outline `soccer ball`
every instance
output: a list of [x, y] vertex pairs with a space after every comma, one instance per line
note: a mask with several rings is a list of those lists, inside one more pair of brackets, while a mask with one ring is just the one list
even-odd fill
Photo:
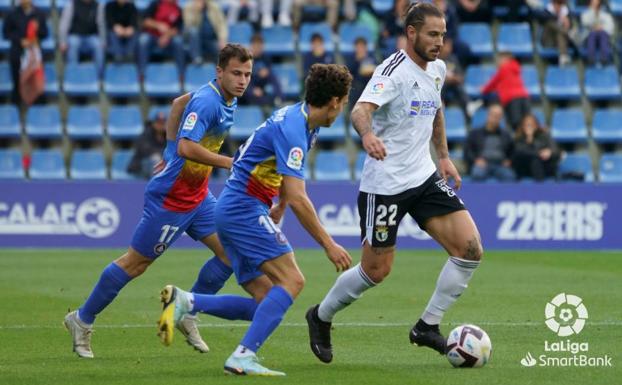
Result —
[[447, 340], [447, 357], [450, 363], [455, 367], [482, 367], [489, 361], [492, 351], [492, 347], [490, 339], [486, 332], [474, 325], [461, 325], [451, 331]]

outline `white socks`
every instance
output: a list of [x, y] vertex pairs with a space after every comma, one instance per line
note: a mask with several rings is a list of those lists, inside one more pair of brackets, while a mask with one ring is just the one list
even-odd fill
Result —
[[234, 350], [233, 356], [239, 358], [243, 358], [256, 355], [254, 354], [256, 353], [247, 348], [241, 345], [238, 345], [238, 346], [235, 351]]
[[426, 323], [430, 325], [438, 325], [444, 314], [448, 309], [464, 291], [466, 289], [475, 269], [479, 266], [480, 262], [476, 261], [467, 260], [455, 257], [449, 257], [438, 278], [436, 288], [421, 318]]
[[340, 275], [331, 289], [320, 304], [318, 310], [319, 319], [325, 322], [331, 322], [335, 314], [359, 298], [365, 290], [376, 285], [366, 274], [359, 263], [355, 266]]

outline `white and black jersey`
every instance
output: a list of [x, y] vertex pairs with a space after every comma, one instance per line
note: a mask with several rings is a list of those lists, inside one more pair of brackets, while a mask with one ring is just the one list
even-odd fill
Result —
[[358, 101], [373, 103], [379, 107], [373, 114], [372, 128], [375, 134], [383, 141], [388, 154], [382, 162], [367, 156], [365, 161], [361, 179], [360, 191], [368, 193], [387, 195], [395, 195], [421, 185], [437, 170], [431, 156], [429, 146], [433, 128], [433, 122], [437, 111], [441, 106], [441, 91], [446, 75], [446, 65], [441, 59], [428, 63], [426, 71], [417, 65], [404, 50], [400, 50], [386, 59], [375, 71]]

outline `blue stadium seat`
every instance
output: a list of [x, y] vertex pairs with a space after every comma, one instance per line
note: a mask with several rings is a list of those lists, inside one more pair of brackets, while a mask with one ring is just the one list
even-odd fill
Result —
[[492, 78], [496, 71], [495, 67], [491, 65], [472, 65], [467, 68], [465, 75], [465, 90], [468, 96], [474, 98], [478, 98], [482, 97], [481, 88]]
[[618, 17], [622, 16], [622, 0], [609, 0], [609, 6], [612, 13], [617, 17]]
[[367, 25], [360, 23], [342, 23], [339, 28], [339, 50], [342, 55], [354, 55], [354, 44], [357, 38], [362, 37], [368, 42], [368, 52], [375, 52], [375, 46], [374, 35], [372, 31]]
[[364, 165], [364, 164], [367, 154], [365, 151], [359, 151], [355, 163], [354, 172], [355, 180], [360, 180]]
[[52, 23], [51, 18], [48, 17], [47, 22], [48, 32], [48, 36], [40, 42], [40, 46], [43, 54], [47, 54], [51, 55], [54, 54], [56, 47], [56, 42], [53, 24]]
[[66, 179], [66, 171], [63, 156], [60, 150], [52, 149], [47, 149], [43, 150], [33, 150], [31, 157], [31, 163], [29, 171], [29, 175], [31, 179]]
[[141, 134], [143, 130], [143, 123], [140, 110], [138, 106], [130, 105], [125, 106], [112, 106], [109, 111], [107, 129], [108, 134], [112, 140], [119, 140], [132, 139]]
[[[4, 34], [0, 33], [0, 52], [1, 54], [5, 54], [9, 51], [10, 47], [10, 41], [7, 39], [5, 39]], [[3, 29], [3, 24], [4, 20], [0, 18], [0, 31], [4, 30]], [[10, 2], [9, 4], [9, 9], [10, 7]], [[5, 1], [7, 0], [3, 0], [1, 1]]]
[[617, 69], [613, 66], [610, 66], [602, 68], [587, 68], [585, 72], [584, 87], [586, 95], [590, 100], [618, 100], [622, 92], [620, 85], [619, 77]]
[[[144, 12], [149, 6], [152, 1], [150, 0], [135, 0], [134, 2], [136, 7], [139, 12], [140, 13]], [[57, 2], [59, 1], [57, 0], [56, 0]]]
[[247, 47], [249, 46], [253, 33], [252, 27], [250, 23], [246, 22], [238, 22], [240, 23], [233, 24], [229, 26], [229, 43], [237, 43]]
[[44, 63], [45, 82], [44, 93], [47, 95], [54, 96], [58, 95], [60, 91], [60, 83], [59, 83], [56, 69], [56, 65], [53, 63]]
[[339, 114], [334, 123], [329, 127], [322, 127], [318, 136], [318, 140], [324, 142], [343, 142], [345, 139], [346, 127], [343, 113]]
[[460, 24], [458, 33], [461, 40], [467, 43], [473, 56], [480, 57], [488, 57], [493, 55], [493, 45], [491, 29], [489, 25], [484, 23], [465, 23]]
[[44, 139], [56, 139], [61, 138], [62, 134], [60, 113], [57, 105], [47, 105], [43, 106], [35, 105], [29, 108], [27, 113], [25, 125], [25, 131], [29, 138]]
[[549, 66], [546, 72], [544, 89], [547, 97], [553, 100], [578, 100], [581, 96], [581, 92], [578, 74], [576, 68], [572, 67], [565, 67]]
[[466, 137], [466, 124], [464, 114], [460, 108], [456, 107], [449, 107], [444, 110], [446, 132], [447, 140], [451, 142], [459, 141], [463, 141]]
[[15, 105], [0, 105], [0, 138], [19, 138], [21, 134], [21, 125], [19, 117], [19, 113]]
[[560, 162], [558, 169], [558, 174], [563, 177], [568, 174], [579, 174], [584, 176], [584, 181], [590, 182], [594, 180], [594, 175], [593, 171], [592, 164], [589, 154], [585, 153], [569, 153], [564, 156]]
[[70, 175], [71, 179], [90, 180], [97, 180], [106, 179], [106, 167], [103, 152], [99, 150], [75, 150], [71, 156]]
[[278, 80], [284, 97], [288, 99], [299, 99], [301, 92], [301, 81], [295, 64], [291, 63], [286, 63], [282, 64], [276, 64], [272, 66], [273, 73]]
[[12, 81], [9, 64], [8, 62], [0, 62], [0, 95], [7, 95], [11, 93], [13, 88]]
[[99, 93], [99, 83], [95, 65], [92, 63], [81, 63], [77, 64], [65, 64], [63, 88], [64, 92], [69, 96], [97, 96]]
[[[7, 12], [12, 6], [12, 0], [0, 0], [0, 12]], [[1, 24], [2, 20], [0, 20], [0, 26], [1, 28]], [[0, 27], [0, 31], [2, 30]]]
[[541, 89], [538, 72], [537, 68], [533, 65], [523, 65], [521, 68], [521, 76], [525, 86], [529, 94], [532, 99], [540, 100], [541, 96]]
[[137, 178], [131, 174], [127, 172], [127, 168], [130, 162], [133, 155], [133, 150], [119, 150], [114, 153], [112, 157], [111, 170], [111, 178], [114, 180], [132, 180]]
[[294, 56], [295, 52], [295, 43], [293, 31], [291, 27], [287, 27], [276, 25], [276, 26], [262, 30], [262, 34], [264, 41], [264, 53], [269, 56]]
[[82, 139], [99, 140], [103, 139], [103, 130], [102, 117], [99, 108], [95, 106], [73, 106], [69, 108], [67, 118], [66, 129], [68, 136], [72, 139]]
[[564, 143], [586, 142], [588, 138], [588, 132], [583, 111], [578, 108], [569, 108], [565, 109], [554, 109], [551, 121], [551, 130], [552, 136], [556, 141]]
[[622, 154], [604, 154], [600, 160], [600, 171], [599, 169], [600, 177], [600, 181], [607, 183], [618, 183], [622, 182]]
[[497, 51], [501, 52], [505, 51], [510, 52], [516, 57], [533, 57], [533, 47], [530, 27], [528, 23], [502, 23], [497, 33]]
[[592, 123], [592, 134], [595, 141], [599, 143], [622, 143], [622, 110], [618, 109], [599, 109], [594, 112]]
[[0, 179], [23, 179], [25, 176], [22, 159], [22, 155], [20, 151], [15, 149], [0, 149]]
[[45, 13], [49, 13], [51, 9], [52, 5], [52, 0], [33, 0], [33, 5], [40, 10]]
[[239, 106], [234, 115], [234, 123], [229, 134], [232, 139], [244, 141], [252, 134], [257, 127], [263, 123], [264, 117], [260, 107], [256, 106]]
[[137, 68], [134, 64], [121, 64], [111, 63], [106, 66], [103, 85], [105, 93], [113, 97], [137, 97], [140, 93], [140, 86]]
[[[342, 181], [351, 180], [349, 163], [348, 158], [346, 153], [341, 151], [318, 151], [315, 160], [315, 180], [322, 181]], [[308, 167], [308, 163], [306, 163], [306, 167]]]
[[385, 14], [391, 12], [393, 8], [394, 2], [393, 0], [371, 0], [371, 4], [373, 11], [377, 14]]
[[186, 67], [186, 71], [184, 83], [184, 90], [187, 92], [195, 91], [212, 80], [216, 77], [216, 68], [214, 64], [210, 63], [207, 63], [202, 65], [190, 65]]
[[324, 23], [303, 23], [300, 29], [299, 38], [299, 49], [302, 54], [307, 53], [311, 51], [311, 36], [317, 33], [323, 36], [326, 52], [332, 53], [335, 49], [335, 45], [333, 40], [332, 33], [331, 29], [328, 24]]
[[175, 64], [169, 63], [153, 63], [147, 65], [145, 72], [144, 88], [148, 97], [177, 97], [182, 91], [179, 82], [179, 75]]

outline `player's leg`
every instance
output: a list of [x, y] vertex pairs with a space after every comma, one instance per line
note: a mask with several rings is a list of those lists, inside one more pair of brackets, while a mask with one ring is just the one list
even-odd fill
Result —
[[358, 299], [366, 290], [382, 282], [390, 272], [394, 257], [394, 248], [399, 224], [405, 213], [400, 204], [391, 197], [381, 196], [360, 192], [358, 199], [359, 211], [361, 215], [361, 229], [363, 242], [361, 263], [342, 273], [320, 304], [307, 310], [306, 319], [309, 327], [310, 345], [312, 351], [321, 361], [327, 363], [331, 362], [333, 357], [330, 336], [331, 323], [335, 314]]

